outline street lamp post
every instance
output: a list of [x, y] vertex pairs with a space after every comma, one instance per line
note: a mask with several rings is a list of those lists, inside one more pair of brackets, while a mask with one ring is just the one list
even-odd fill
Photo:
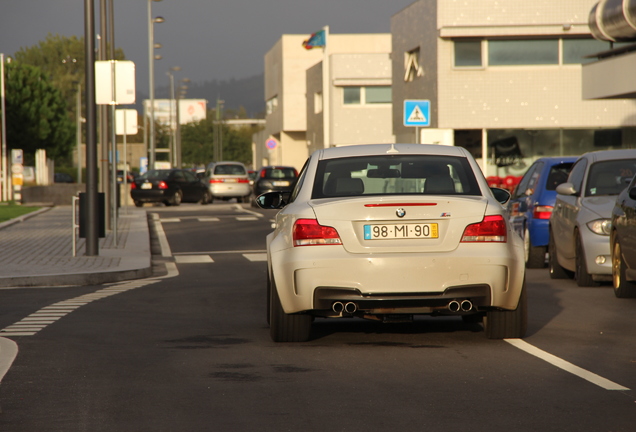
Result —
[[150, 103], [149, 112], [150, 116], [149, 139], [149, 169], [154, 169], [155, 159], [155, 133], [154, 128], [155, 124], [154, 109], [154, 62], [155, 58], [154, 53], [155, 46], [154, 41], [154, 23], [160, 23], [165, 21], [162, 17], [152, 18], [152, 1], [162, 1], [160, 0], [148, 0], [148, 28], [149, 50], [149, 93]]
[[181, 140], [180, 117], [180, 113], [179, 100], [184, 98], [188, 87], [185, 84], [190, 83], [191, 80], [188, 78], [184, 78], [180, 81], [184, 84], [180, 86], [176, 95], [176, 129], [175, 133], [176, 141], [176, 153], [177, 167], [182, 169], [182, 157]]
[[176, 151], [177, 142], [176, 135], [177, 128], [174, 122], [174, 115], [177, 108], [172, 104], [176, 105], [174, 83], [174, 76], [173, 72], [180, 71], [181, 67], [177, 66], [173, 66], [167, 73], [169, 77], [170, 81], [170, 120], [171, 138], [170, 151], [172, 155], [171, 161], [173, 166], [179, 168], [177, 152]]

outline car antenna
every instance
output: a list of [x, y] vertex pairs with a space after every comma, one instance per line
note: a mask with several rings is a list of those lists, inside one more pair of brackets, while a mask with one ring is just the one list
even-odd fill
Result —
[[396, 144], [392, 143], [391, 146], [391, 148], [386, 152], [389, 153], [398, 153], [400, 152], [396, 149], [395, 149], [394, 145]]

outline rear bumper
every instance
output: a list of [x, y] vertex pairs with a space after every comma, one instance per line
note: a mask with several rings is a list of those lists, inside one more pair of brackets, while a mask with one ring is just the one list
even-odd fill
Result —
[[241, 183], [233, 183], [229, 184], [209, 184], [209, 191], [213, 197], [224, 198], [236, 198], [243, 197], [247, 196], [251, 194], [250, 187], [248, 183], [243, 184]]
[[131, 191], [131, 197], [134, 201], [147, 202], [162, 202], [166, 200], [170, 199], [173, 194], [165, 190], [140, 190], [136, 189]]
[[[512, 310], [516, 308], [525, 276], [523, 247], [520, 240], [504, 244], [462, 244], [457, 250], [448, 253], [368, 254], [350, 254], [340, 246], [320, 246], [298, 247], [271, 253], [272, 272], [285, 313], [313, 310], [331, 309], [330, 301], [354, 298], [369, 309], [398, 307], [429, 307], [444, 306], [452, 299], [474, 299], [473, 304], [482, 308], [492, 307]], [[433, 313], [423, 308], [420, 313]], [[334, 299], [342, 294], [343, 298]]]

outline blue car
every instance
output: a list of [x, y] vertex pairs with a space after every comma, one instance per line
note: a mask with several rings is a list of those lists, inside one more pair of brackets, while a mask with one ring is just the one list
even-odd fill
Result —
[[577, 157], [545, 157], [536, 160], [526, 172], [515, 189], [508, 204], [510, 222], [516, 232], [524, 239], [526, 268], [543, 268], [546, 264], [545, 258], [549, 241], [549, 221], [556, 198], [556, 186], [567, 181], [569, 172]]

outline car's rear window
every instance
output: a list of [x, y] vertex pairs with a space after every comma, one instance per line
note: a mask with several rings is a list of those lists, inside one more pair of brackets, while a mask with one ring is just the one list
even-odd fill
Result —
[[422, 155], [382, 155], [323, 160], [319, 162], [311, 198], [376, 195], [482, 195], [475, 175], [467, 159], [463, 157]]
[[261, 173], [261, 177], [271, 179], [295, 179], [297, 174], [295, 169], [291, 168], [286, 168], [275, 167], [271, 168], [264, 168]]
[[618, 195], [622, 190], [626, 188], [636, 172], [636, 159], [623, 159], [619, 160], [613, 160], [596, 162], [590, 166], [585, 192], [585, 196], [612, 195]]
[[231, 164], [232, 165], [215, 165], [213, 175], [245, 175], [247, 174], [246, 170], [243, 166]]
[[565, 163], [565, 162], [551, 167], [546, 181], [546, 190], [554, 191], [559, 184], [567, 182], [568, 176], [573, 164], [569, 162]]
[[145, 173], [145, 174], [141, 176], [142, 179], [157, 180], [166, 180], [170, 174], [171, 170], [150, 170]]

